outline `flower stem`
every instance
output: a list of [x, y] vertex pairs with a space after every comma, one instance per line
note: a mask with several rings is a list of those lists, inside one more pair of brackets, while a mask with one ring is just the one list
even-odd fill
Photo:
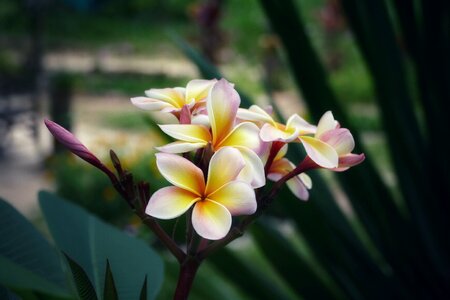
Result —
[[187, 300], [196, 274], [201, 262], [192, 257], [188, 257], [181, 265], [177, 286], [175, 292], [173, 299], [176, 300]]

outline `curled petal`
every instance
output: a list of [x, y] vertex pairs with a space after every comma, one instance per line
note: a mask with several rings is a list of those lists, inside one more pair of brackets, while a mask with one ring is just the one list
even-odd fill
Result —
[[211, 240], [217, 240], [222, 238], [226, 236], [230, 229], [232, 220], [230, 212], [222, 205], [218, 203], [207, 199], [203, 201], [198, 201], [194, 207], [192, 215], [192, 223], [195, 230], [198, 234], [204, 238]]
[[278, 160], [274, 160], [269, 170], [267, 178], [273, 181], [277, 181], [290, 172], [295, 169], [295, 165], [287, 159], [283, 158]]
[[207, 99], [207, 109], [210, 120], [213, 139], [213, 145], [224, 139], [233, 128], [238, 107], [240, 103], [240, 98], [233, 85], [224, 79], [220, 79], [213, 87]]
[[257, 122], [274, 123], [274, 121], [272, 117], [264, 110], [258, 106], [256, 105], [252, 105], [249, 109], [245, 109], [239, 108], [237, 113], [237, 117], [242, 120], [249, 121]]
[[351, 167], [352, 167], [361, 163], [365, 160], [365, 155], [363, 154], [353, 154], [351, 153], [344, 156], [339, 157], [339, 167], [331, 170], [339, 172], [344, 171]]
[[321, 135], [320, 139], [331, 146], [335, 149], [339, 156], [345, 155], [349, 153], [354, 149], [355, 143], [352, 135], [348, 129], [344, 128], [340, 128], [338, 129], [334, 129], [326, 132]]
[[208, 195], [208, 199], [212, 200], [225, 206], [230, 212], [232, 216], [243, 215], [250, 215], [256, 212], [257, 204], [254, 190], [250, 185], [244, 182], [238, 181], [234, 181], [225, 185], [218, 190], [213, 193]]
[[338, 165], [338, 155], [334, 148], [326, 143], [318, 139], [312, 137], [302, 136], [300, 138], [305, 149], [308, 155], [315, 163], [324, 168], [336, 168]]
[[210, 161], [209, 166], [208, 176], [206, 190], [206, 196], [214, 192], [220, 188], [224, 185], [236, 179], [236, 178], [244, 167], [245, 166], [245, 162], [240, 152], [234, 148], [230, 147], [223, 147], [213, 155]]
[[308, 134], [313, 134], [315, 133], [317, 129], [315, 125], [310, 124], [305, 120], [298, 115], [294, 114], [287, 120], [286, 127], [288, 129], [297, 129], [301, 135]]
[[265, 123], [261, 129], [260, 133], [260, 137], [263, 141], [267, 142], [276, 141], [286, 142], [284, 143], [290, 142], [294, 140], [298, 137], [300, 131], [299, 129], [291, 128], [284, 130], [275, 127], [271, 124]]
[[312, 181], [310, 177], [310, 175], [309, 177], [306, 173], [302, 173], [298, 175], [301, 180], [303, 183], [307, 188], [307, 189], [311, 189], [312, 187]]
[[239, 124], [221, 141], [219, 145], [214, 145], [217, 147], [221, 147], [228, 146], [235, 147], [240, 146], [249, 148], [258, 153], [263, 150], [263, 143], [259, 137], [259, 133], [260, 129], [254, 124], [249, 122], [245, 122], [240, 124]]
[[186, 142], [178, 141], [176, 142], [170, 143], [163, 146], [157, 147], [155, 147], [157, 150], [166, 153], [178, 154], [179, 153], [185, 153], [205, 147], [208, 144], [203, 142], [198, 143]]
[[318, 139], [324, 133], [330, 130], [332, 130], [338, 128], [339, 126], [338, 122], [335, 120], [333, 115], [331, 111], [327, 111], [320, 119], [317, 127], [316, 136]]
[[145, 91], [145, 93], [148, 97], [166, 102], [170, 104], [174, 107], [180, 109], [184, 104], [188, 104], [185, 101], [184, 88], [165, 88], [163, 89], [152, 89]]
[[149, 215], [159, 219], [172, 219], [177, 217], [181, 215], [187, 211], [194, 203], [200, 199], [197, 195], [178, 187], [172, 186], [168, 186], [160, 189], [153, 194], [150, 199], [147, 205], [145, 212]]
[[197, 79], [189, 81], [186, 87], [186, 101], [190, 103], [193, 99], [196, 103], [206, 98], [208, 95], [212, 87], [217, 81], [216, 79], [210, 80], [206, 80]]
[[208, 129], [202, 125], [188, 124], [170, 124], [168, 125], [159, 125], [162, 131], [168, 135], [176, 139], [183, 141], [197, 143], [206, 143], [210, 141], [211, 137]]
[[309, 196], [309, 191], [300, 177], [301, 176], [295, 176], [286, 182], [286, 184], [291, 192], [298, 198], [301, 200], [308, 200]]
[[160, 111], [175, 110], [176, 108], [170, 103], [156, 99], [144, 97], [133, 97], [135, 98], [131, 98], [131, 100], [132, 104], [142, 109], [147, 110], [156, 111]]
[[164, 153], [156, 153], [156, 159], [157, 167], [164, 178], [174, 185], [181, 188], [191, 192], [197, 195], [202, 196], [205, 186], [204, 180], [203, 173], [200, 169], [188, 160], [184, 158], [177, 155]]
[[264, 186], [266, 182], [265, 178], [264, 165], [260, 157], [256, 153], [249, 149], [245, 147], [235, 147], [241, 154], [245, 162], [245, 166], [239, 174], [237, 179], [245, 182], [249, 184], [254, 188], [258, 188]]

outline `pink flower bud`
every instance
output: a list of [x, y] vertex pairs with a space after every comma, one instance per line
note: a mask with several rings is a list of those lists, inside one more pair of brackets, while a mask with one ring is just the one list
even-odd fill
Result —
[[86, 148], [73, 134], [58, 124], [54, 122], [49, 120], [44, 120], [45, 124], [50, 132], [55, 138], [59, 142], [63, 145], [74, 154], [82, 159], [98, 168], [104, 170], [105, 166], [101, 163], [99, 159]]

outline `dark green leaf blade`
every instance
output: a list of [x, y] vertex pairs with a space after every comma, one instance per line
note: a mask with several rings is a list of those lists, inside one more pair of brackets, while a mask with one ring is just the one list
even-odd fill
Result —
[[105, 277], [105, 281], [103, 295], [103, 299], [106, 300], [117, 300], [118, 298], [117, 290], [115, 284], [113, 275], [109, 261], [108, 259], [106, 265]]
[[64, 254], [66, 259], [71, 270], [72, 275], [78, 295], [82, 300], [96, 300], [98, 299], [94, 288], [85, 271], [72, 259], [65, 253]]

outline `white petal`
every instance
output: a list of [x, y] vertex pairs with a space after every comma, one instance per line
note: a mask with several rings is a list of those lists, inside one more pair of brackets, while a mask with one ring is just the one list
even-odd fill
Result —
[[207, 181], [206, 194], [209, 194], [214, 192], [218, 189], [232, 181], [234, 181], [244, 167], [245, 163], [244, 159], [240, 152], [236, 149], [231, 147], [224, 147], [215, 153], [212, 157], [209, 164], [208, 177]]
[[258, 188], [264, 186], [266, 182], [265, 177], [264, 165], [260, 157], [256, 153], [249, 149], [245, 147], [235, 147], [241, 154], [245, 162], [245, 166], [239, 174], [237, 179], [248, 183], [254, 188]]
[[250, 185], [244, 182], [238, 181], [233, 181], [222, 187], [218, 190], [213, 193], [208, 195], [207, 197], [212, 200], [225, 206], [230, 212], [232, 216], [243, 215], [250, 215], [256, 212], [257, 204], [254, 190]]
[[131, 100], [132, 104], [142, 109], [146, 110], [157, 111], [161, 111], [164, 109], [171, 109], [175, 109], [175, 107], [170, 104], [166, 102], [155, 99], [143, 97], [133, 97], [135, 98], [131, 98]]
[[203, 194], [205, 187], [203, 172], [196, 166], [188, 160], [180, 156], [172, 154], [164, 153], [156, 153], [156, 161], [158, 169], [163, 177], [171, 183], [176, 186], [200, 196]]
[[194, 203], [200, 199], [198, 196], [190, 192], [175, 186], [168, 186], [160, 189], [153, 194], [150, 199], [146, 208], [145, 212], [149, 215], [159, 219], [171, 219], [175, 218], [179, 216], [188, 210]]
[[320, 138], [321, 135], [327, 131], [332, 130], [338, 127], [338, 122], [335, 120], [333, 115], [331, 111], [327, 111], [321, 118], [318, 123], [317, 130], [315, 136], [319, 138]]
[[194, 143], [177, 141], [177, 142], [170, 143], [163, 146], [157, 147], [154, 148], [158, 150], [165, 153], [170, 153], [174, 154], [185, 153], [202, 148], [206, 146], [206, 143]]
[[192, 223], [195, 230], [201, 237], [211, 240], [217, 240], [222, 238], [226, 236], [229, 231], [231, 227], [232, 219], [230, 212], [222, 205], [216, 202], [209, 200], [203, 200], [205, 201], [200, 201], [195, 204], [192, 215]]
[[326, 143], [318, 139], [312, 137], [302, 136], [300, 138], [305, 149], [309, 157], [317, 164], [322, 167], [327, 168], [336, 168], [338, 165], [338, 155], [334, 148]]

